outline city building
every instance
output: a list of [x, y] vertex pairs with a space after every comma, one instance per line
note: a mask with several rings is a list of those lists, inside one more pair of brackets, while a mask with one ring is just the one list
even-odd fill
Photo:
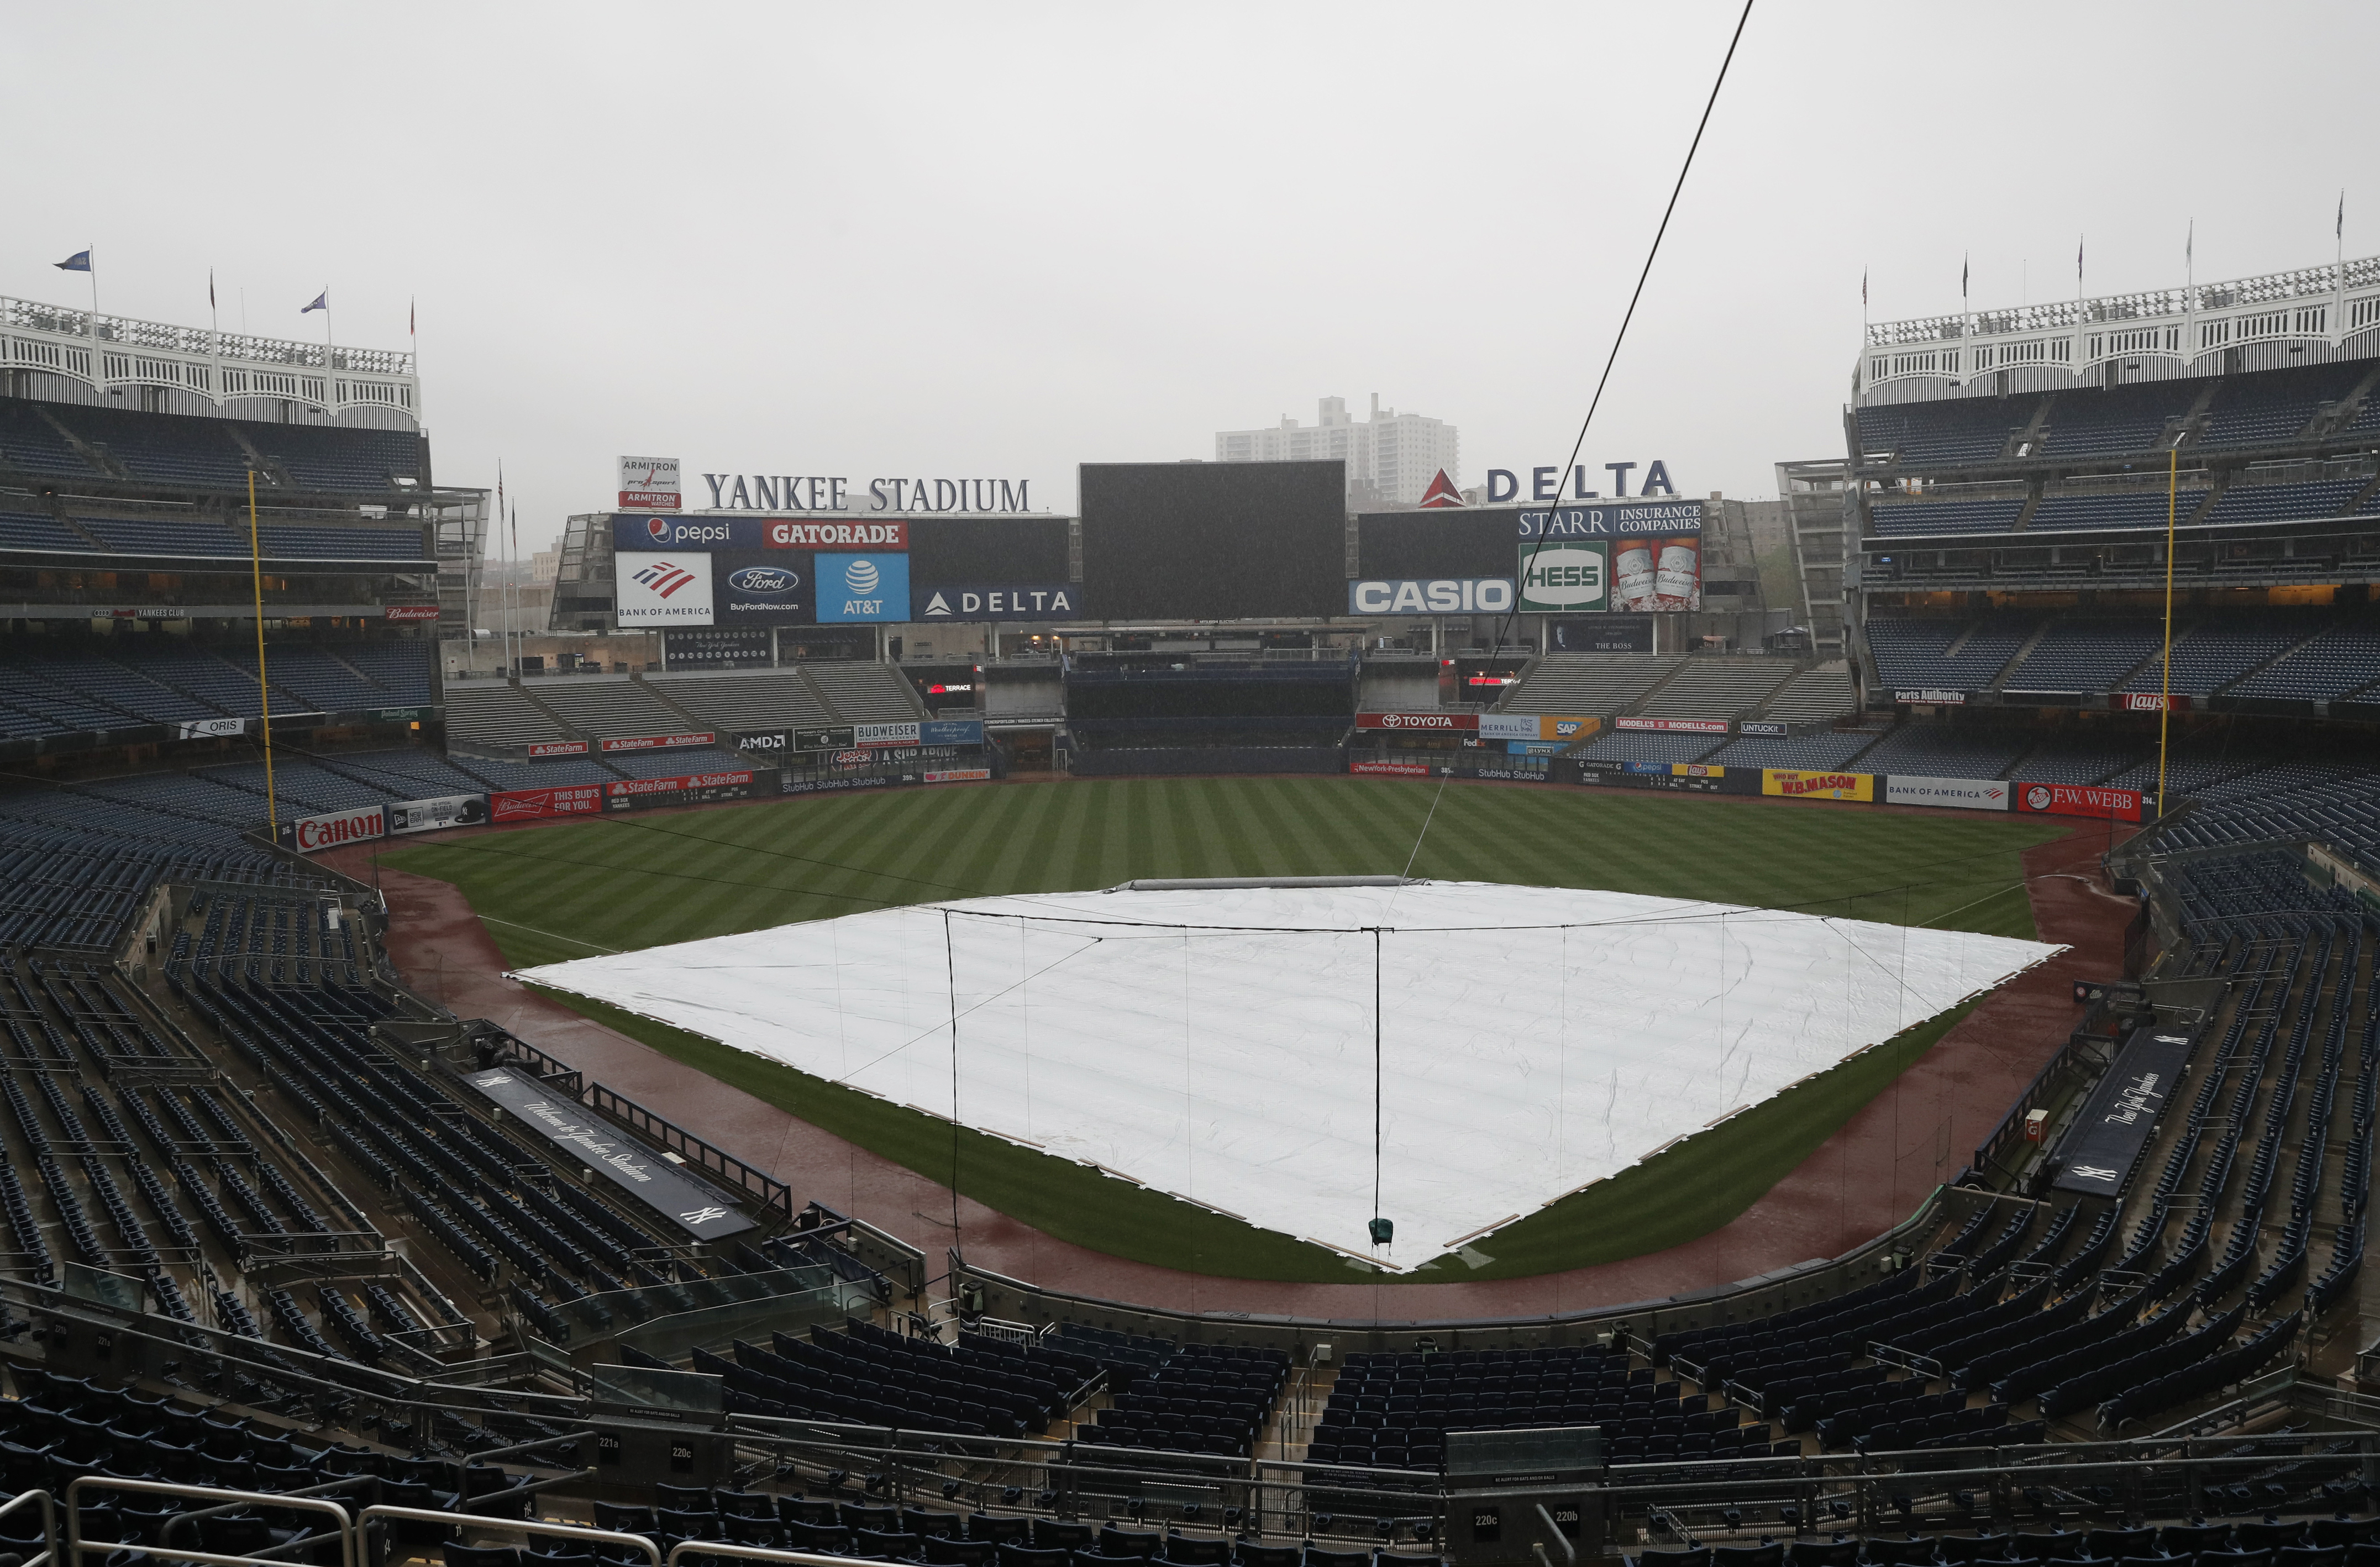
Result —
[[1342, 396], [1318, 399], [1318, 422], [1308, 427], [1285, 415], [1277, 427], [1216, 433], [1215, 460], [1235, 462], [1341, 459], [1346, 463], [1351, 508], [1358, 510], [1415, 505], [1440, 469], [1459, 484], [1459, 438], [1456, 427], [1435, 418], [1382, 407], [1374, 393], [1367, 420], [1353, 421]]

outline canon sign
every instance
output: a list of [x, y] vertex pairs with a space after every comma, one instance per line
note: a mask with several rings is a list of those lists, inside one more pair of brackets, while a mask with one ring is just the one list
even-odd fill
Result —
[[283, 829], [284, 842], [300, 853], [310, 853], [351, 843], [382, 838], [387, 834], [383, 807], [376, 805], [353, 810], [298, 820]]

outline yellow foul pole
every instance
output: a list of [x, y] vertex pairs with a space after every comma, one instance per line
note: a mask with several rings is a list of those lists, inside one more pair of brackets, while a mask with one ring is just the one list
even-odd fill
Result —
[[266, 680], [264, 623], [261, 595], [261, 542], [255, 491], [255, 471], [250, 469], [248, 474], [251, 532], [251, 558], [255, 600], [260, 698], [268, 802], [269, 832], [277, 837], [277, 815], [273, 766], [269, 693]]
[[2169, 452], [2168, 504], [2168, 522], [2165, 553], [2166, 561], [2160, 713], [2159, 761], [2157, 793], [2157, 813], [2160, 818], [2165, 814], [2168, 744], [2170, 711], [2170, 660], [2172, 638], [2174, 550], [2178, 492], [2178, 446]]

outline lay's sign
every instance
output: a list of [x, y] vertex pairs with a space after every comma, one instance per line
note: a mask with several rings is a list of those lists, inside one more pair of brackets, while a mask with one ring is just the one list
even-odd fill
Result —
[[1812, 771], [1767, 769], [1762, 772], [1762, 794], [1768, 796], [1874, 802], [1876, 775], [1839, 771]]

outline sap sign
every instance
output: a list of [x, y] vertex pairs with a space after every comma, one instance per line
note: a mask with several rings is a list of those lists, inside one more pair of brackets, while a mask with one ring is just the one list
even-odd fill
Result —
[[[1528, 501], [1551, 502], [1564, 499], [1562, 468], [1557, 465], [1530, 468]], [[1488, 502], [1497, 504], [1521, 499], [1522, 481], [1513, 471], [1498, 468], [1488, 471]], [[1676, 494], [1665, 462], [1656, 458], [1646, 468], [1639, 493], [1646, 496]], [[1617, 462], [1601, 465], [1609, 475], [1614, 498], [1626, 498], [1630, 473], [1639, 466], [1636, 462]], [[1587, 488], [1588, 467], [1580, 464], [1571, 469], [1571, 499], [1585, 500], [1601, 498], [1598, 491]]]
[[1499, 613], [1512, 609], [1515, 585], [1511, 578], [1364, 580], [1348, 583], [1349, 613], [1379, 615]]
[[894, 552], [865, 554], [821, 553], [813, 557], [817, 589], [817, 620], [821, 624], [857, 622], [905, 622], [910, 619], [909, 563], [906, 553]]

